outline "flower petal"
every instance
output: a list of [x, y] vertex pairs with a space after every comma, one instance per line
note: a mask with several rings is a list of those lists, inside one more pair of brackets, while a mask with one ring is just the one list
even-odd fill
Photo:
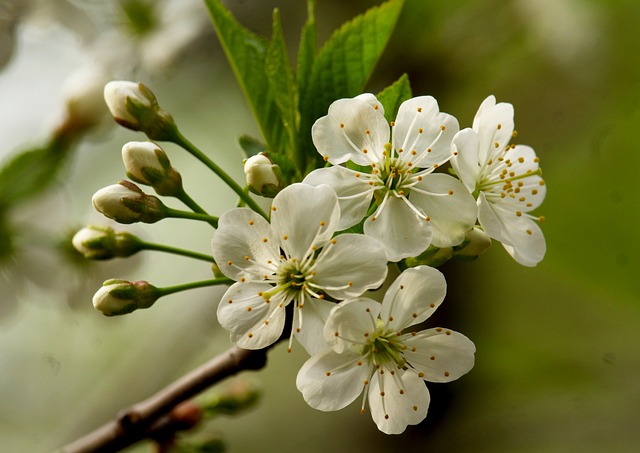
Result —
[[331, 238], [338, 225], [340, 212], [337, 197], [333, 189], [326, 185], [315, 187], [299, 183], [290, 185], [281, 191], [274, 199], [272, 203], [271, 227], [274, 236], [278, 238], [278, 242], [289, 258], [296, 258], [301, 262], [311, 251], [312, 246], [321, 246]]
[[341, 166], [333, 166], [324, 168], [317, 169], [308, 174], [302, 182], [314, 186], [318, 186], [322, 184], [326, 184], [333, 188], [337, 194], [341, 214], [339, 223], [337, 229], [342, 230], [357, 224], [364, 218], [373, 196], [373, 191], [371, 187], [368, 183], [370, 175], [354, 171]]
[[368, 375], [369, 371], [367, 364], [357, 365], [360, 359], [358, 354], [347, 352], [339, 355], [330, 350], [324, 353], [315, 355], [305, 362], [299, 372], [296, 379], [296, 385], [306, 402], [313, 408], [324, 411], [335, 411], [345, 407], [356, 399], [358, 395], [362, 393], [364, 382]]
[[237, 208], [226, 212], [219, 219], [218, 228], [214, 233], [212, 244], [213, 256], [221, 271], [228, 277], [238, 281], [244, 277], [248, 279], [257, 277], [261, 280], [266, 268], [275, 271], [280, 255], [278, 246], [271, 233], [271, 228], [269, 224], [262, 216], [247, 208]]
[[459, 378], [474, 367], [475, 344], [465, 336], [457, 332], [442, 328], [435, 328], [422, 331], [415, 334], [407, 334], [403, 344], [409, 348], [404, 351], [404, 356], [407, 361], [420, 375], [424, 379], [431, 382], [448, 382]]
[[377, 328], [376, 323], [381, 307], [380, 303], [368, 298], [363, 297], [351, 299], [342, 302], [333, 308], [329, 315], [323, 331], [324, 338], [336, 353], [341, 353], [355, 345], [362, 345], [368, 338], [372, 338]]
[[286, 303], [280, 304], [275, 295], [269, 303], [261, 296], [262, 292], [272, 289], [271, 285], [259, 283], [234, 283], [223, 296], [217, 310], [218, 320], [222, 327], [230, 331], [230, 338], [237, 346], [247, 349], [261, 349], [274, 343], [281, 335], [284, 327]]
[[365, 290], [377, 288], [383, 283], [387, 273], [387, 258], [384, 246], [376, 239], [360, 234], [342, 234], [334, 238], [323, 249], [322, 253], [318, 256], [314, 269], [316, 274], [312, 281], [314, 287], [321, 289], [334, 298], [340, 300], [361, 295]]
[[542, 231], [535, 221], [525, 214], [519, 214], [508, 206], [504, 207], [497, 203], [489, 203], [481, 192], [479, 199], [479, 221], [484, 230], [493, 238], [501, 242], [509, 254], [519, 263], [525, 266], [532, 267], [542, 260], [546, 252], [546, 243]]
[[416, 214], [403, 199], [391, 195], [386, 199], [385, 204], [377, 216], [371, 216], [364, 222], [364, 233], [380, 241], [385, 247], [388, 259], [394, 262], [406, 257], [415, 256], [424, 251], [431, 244], [432, 233], [430, 223]]
[[406, 160], [412, 155], [411, 151], [416, 151], [415, 157], [412, 163], [416, 168], [426, 168], [436, 164], [441, 165], [450, 159], [450, 147], [452, 139], [459, 130], [459, 125], [456, 118], [446, 113], [440, 113], [437, 101], [432, 96], [422, 96], [409, 99], [401, 104], [393, 128], [393, 148], [398, 152], [401, 159]]
[[450, 162], [456, 174], [470, 193], [474, 192], [477, 184], [480, 180], [481, 170], [478, 159], [479, 143], [477, 134], [471, 128], [467, 128], [457, 133], [453, 140], [451, 148], [452, 156]]
[[531, 147], [523, 145], [518, 145], [510, 149], [505, 154], [505, 162], [510, 165], [509, 170], [517, 176], [522, 175], [531, 174], [532, 176], [522, 178], [512, 183], [514, 189], [513, 196], [507, 196], [502, 201], [511, 203], [515, 208], [524, 212], [528, 212], [535, 209], [541, 205], [546, 195], [546, 186], [541, 176], [537, 174], [539, 167], [538, 159], [535, 152]]
[[317, 120], [312, 128], [312, 139], [319, 153], [334, 165], [350, 160], [358, 165], [369, 165], [380, 160], [384, 146], [389, 140], [389, 126], [382, 113], [366, 100], [354, 98], [356, 99], [340, 99], [332, 103], [328, 111], [328, 115]]
[[514, 126], [514, 110], [512, 105], [508, 103], [496, 103], [496, 98], [492, 95], [484, 100], [476, 114], [473, 123], [473, 130], [478, 134], [479, 140], [479, 161], [482, 165], [497, 152], [501, 152], [509, 143], [512, 137]]
[[380, 316], [382, 320], [390, 330], [399, 332], [405, 328], [419, 323], [429, 318], [442, 302], [446, 294], [446, 282], [442, 273], [436, 269], [428, 266], [418, 266], [406, 270], [396, 279], [386, 292], [384, 297]]
[[395, 377], [386, 371], [381, 375], [380, 370], [372, 377], [369, 392], [369, 401], [372, 417], [379, 430], [387, 434], [399, 434], [405, 431], [407, 425], [415, 425], [421, 422], [426, 417], [430, 401], [429, 392], [424, 382], [412, 371], [398, 371]]
[[433, 232], [432, 244], [438, 247], [454, 246], [463, 242], [466, 232], [475, 225], [477, 214], [477, 207], [474, 198], [460, 181], [446, 174], [430, 174], [414, 187], [409, 195], [410, 201], [423, 210], [430, 218], [430, 222]]
[[294, 316], [294, 334], [299, 342], [311, 356], [329, 349], [329, 344], [324, 341], [323, 332], [323, 328], [331, 310], [337, 304], [325, 300], [314, 298], [309, 298], [302, 304], [300, 304], [294, 309], [298, 311]]

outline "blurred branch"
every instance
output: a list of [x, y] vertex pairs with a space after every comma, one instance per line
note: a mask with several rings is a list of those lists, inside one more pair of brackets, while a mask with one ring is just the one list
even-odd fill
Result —
[[176, 381], [149, 398], [133, 405], [119, 413], [116, 418], [83, 437], [60, 449], [59, 453], [76, 453], [113, 452], [118, 451], [152, 435], [155, 422], [167, 414], [179, 404], [203, 391], [227, 377], [245, 370], [258, 370], [266, 366], [266, 355], [269, 348], [258, 350], [246, 350], [234, 346]]

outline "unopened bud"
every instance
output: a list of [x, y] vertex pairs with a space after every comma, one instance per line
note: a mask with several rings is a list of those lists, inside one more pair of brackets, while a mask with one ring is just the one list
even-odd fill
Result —
[[93, 304], [95, 308], [107, 316], [113, 316], [127, 314], [137, 309], [150, 308], [161, 295], [159, 289], [145, 281], [130, 282], [125, 280], [117, 279], [112, 279], [104, 282], [102, 287], [97, 291], [93, 298]]
[[155, 143], [147, 141], [148, 142], [130, 142], [124, 145], [122, 149], [122, 156], [126, 171], [127, 176], [137, 183], [152, 186], [158, 195], [171, 196], [176, 196], [183, 193], [182, 179], [180, 174], [172, 167], [168, 157], [162, 148]]
[[452, 247], [439, 248], [431, 245], [425, 252], [416, 257], [408, 258], [405, 259], [405, 264], [409, 267], [414, 267], [420, 265], [427, 265], [433, 267], [438, 267], [447, 262], [453, 255]]
[[237, 379], [228, 386], [212, 395], [202, 404], [202, 408], [208, 417], [221, 414], [227, 414], [232, 415], [249, 408], [255, 405], [261, 395], [261, 391], [258, 385], [253, 381], [245, 379]]
[[72, 243], [76, 250], [82, 254], [86, 259], [103, 260], [119, 257], [127, 257], [132, 255], [141, 250], [141, 241], [133, 235], [127, 232], [116, 232], [113, 228], [106, 226], [90, 225], [76, 232], [72, 240]]
[[120, 223], [127, 224], [138, 222], [149, 223], [154, 223], [166, 217], [168, 209], [157, 197], [145, 194], [139, 187], [128, 181], [120, 181], [119, 183], [104, 188], [95, 193], [92, 199], [95, 209], [107, 217]]
[[246, 181], [250, 191], [254, 193], [265, 197], [272, 198], [284, 187], [284, 183], [279, 166], [273, 163], [265, 153], [258, 153], [244, 161], [244, 172], [246, 176]]
[[152, 91], [143, 84], [127, 81], [111, 81], [104, 86], [104, 99], [115, 121], [121, 125], [133, 130], [145, 132], [149, 138], [157, 140], [168, 140], [174, 137], [177, 129], [174, 121], [170, 114], [160, 108], [156, 98]]
[[66, 82], [63, 88], [65, 99], [65, 110], [64, 117], [58, 128], [60, 132], [73, 133], [80, 133], [85, 132], [103, 122], [108, 116], [108, 111], [101, 100], [103, 95], [103, 88], [105, 83], [108, 78], [105, 72], [95, 65], [90, 67], [83, 68], [74, 72]]
[[453, 248], [453, 255], [459, 259], [472, 261], [476, 259], [487, 250], [491, 247], [491, 237], [485, 232], [478, 228], [474, 228], [468, 231], [462, 244]]

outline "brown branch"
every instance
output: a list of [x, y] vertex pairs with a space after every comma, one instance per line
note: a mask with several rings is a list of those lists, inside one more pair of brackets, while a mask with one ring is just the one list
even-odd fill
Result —
[[176, 406], [222, 380], [243, 370], [258, 370], [266, 366], [266, 356], [268, 348], [260, 350], [245, 350], [234, 346], [176, 381], [149, 398], [133, 405], [122, 411], [114, 419], [83, 437], [60, 449], [59, 453], [76, 453], [115, 452], [127, 447], [149, 436], [149, 432], [155, 422], [168, 413]]

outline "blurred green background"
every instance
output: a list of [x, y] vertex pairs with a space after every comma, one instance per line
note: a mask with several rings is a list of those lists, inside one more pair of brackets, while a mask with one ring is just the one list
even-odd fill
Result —
[[[264, 395], [256, 408], [234, 417], [218, 418], [206, 430], [225, 438], [230, 452], [418, 451], [565, 452], [634, 451], [640, 443], [640, 248], [639, 155], [636, 134], [640, 134], [640, 4], [633, 0], [491, 0], [444, 2], [407, 0], [397, 30], [367, 89], [375, 93], [407, 72], [415, 95], [430, 94], [438, 99], [441, 110], [456, 116], [462, 127], [470, 126], [477, 107], [489, 93], [515, 106], [518, 142], [532, 146], [539, 154], [549, 192], [540, 212], [548, 247], [545, 259], [534, 269], [519, 267], [497, 243], [476, 262], [444, 265], [450, 294], [434, 321], [468, 335], [477, 345], [476, 366], [469, 374], [449, 385], [430, 385], [432, 404], [426, 421], [397, 437], [380, 434], [368, 416], [360, 416], [357, 403], [337, 413], [321, 413], [308, 407], [295, 387], [295, 374], [306, 358], [301, 346], [288, 355], [282, 345], [271, 352], [267, 369], [244, 376], [259, 382]], [[8, 224], [18, 235], [16, 254], [2, 261], [0, 341], [0, 452], [47, 452], [70, 441], [112, 417], [120, 408], [146, 397], [229, 346], [227, 334], [216, 325], [215, 312], [220, 291], [205, 289], [165, 298], [152, 309], [116, 319], [106, 318], [91, 308], [90, 297], [105, 278], [145, 279], [161, 287], [210, 277], [207, 265], [157, 254], [79, 268], [60, 259], [45, 247], [47, 240], [88, 223], [106, 223], [91, 207], [90, 199], [95, 190], [124, 178], [119, 149], [126, 141], [144, 139], [138, 133], [105, 127], [82, 142], [57, 184], [38, 197], [13, 209]], [[112, 2], [33, 2], [14, 25], [0, 30], [5, 65], [0, 74], [0, 157], [44, 141], [65, 96], [60, 87], [72, 70], [123, 48], [104, 37], [122, 23]], [[174, 115], [183, 132], [241, 181], [240, 151], [235, 139], [242, 133], [259, 134], [202, 9], [194, 9], [198, 32], [168, 60], [143, 37], [112, 65], [113, 77], [140, 79], [153, 89], [164, 108]], [[306, 13], [303, 1], [226, 1], [241, 23], [268, 36], [271, 10], [278, 5], [292, 53]], [[228, 190], [180, 150], [167, 146], [167, 152], [184, 177], [187, 190], [211, 212], [221, 212], [235, 204]], [[146, 239], [209, 252], [210, 228], [176, 220], [132, 230]], [[317, 15], [321, 43], [340, 24], [378, 2], [318, 0]], [[13, 10], [10, 2], [0, 8], [0, 19]], [[130, 451], [149, 451], [149, 445], [139, 445]]]

